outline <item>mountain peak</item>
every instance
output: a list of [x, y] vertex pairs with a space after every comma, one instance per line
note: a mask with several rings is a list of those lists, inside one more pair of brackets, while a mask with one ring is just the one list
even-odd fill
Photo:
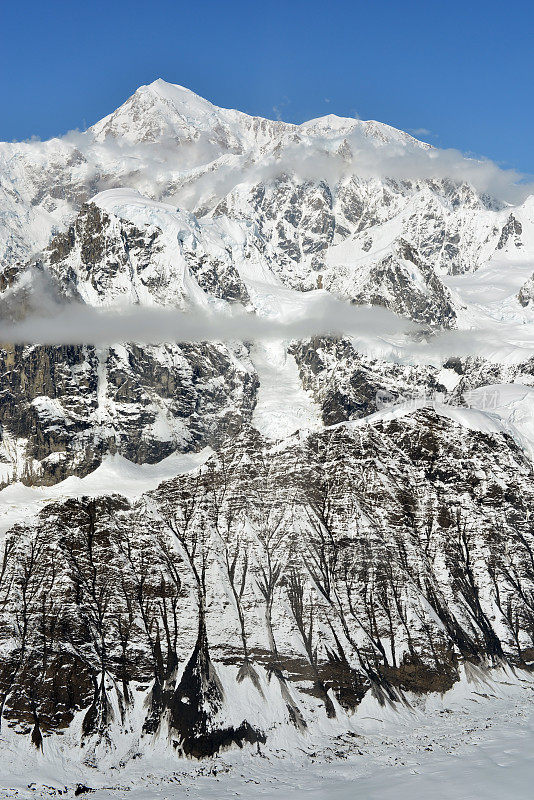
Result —
[[103, 141], [108, 138], [118, 138], [131, 142], [155, 142], [161, 139], [170, 138], [190, 139], [195, 137], [199, 130], [205, 128], [217, 113], [217, 107], [185, 87], [167, 82], [159, 78], [149, 84], [140, 86], [118, 109], [94, 125], [91, 130], [98, 141]]
[[161, 78], [157, 78], [156, 80], [149, 84], [139, 87], [138, 91], [149, 92], [158, 98], [166, 100], [174, 104], [186, 104], [189, 106], [197, 104], [212, 109], [216, 108], [211, 102], [205, 99], [190, 89], [181, 85], [168, 82]]
[[333, 113], [306, 121], [297, 126], [286, 122], [251, 116], [241, 111], [223, 108], [215, 105], [186, 87], [158, 78], [149, 84], [140, 86], [132, 96], [113, 113], [96, 124], [91, 130], [97, 141], [108, 139], [119, 139], [131, 142], [155, 142], [166, 139], [192, 141], [206, 133], [225, 149], [235, 152], [258, 144], [256, 137], [266, 124], [270, 131], [278, 134], [297, 129], [309, 136], [336, 138], [348, 135], [357, 130], [366, 136], [378, 142], [425, 146], [406, 133], [388, 125], [373, 121], [363, 121], [353, 117], [343, 117]]

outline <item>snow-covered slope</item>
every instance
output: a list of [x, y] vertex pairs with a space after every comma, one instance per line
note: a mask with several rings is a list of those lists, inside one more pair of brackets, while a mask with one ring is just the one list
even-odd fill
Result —
[[[531, 461], [500, 423], [478, 410], [435, 408], [397, 408], [367, 419], [272, 443], [251, 427], [219, 449], [200, 469], [203, 459], [171, 462], [145, 471], [148, 485], [166, 473], [181, 473], [139, 496], [140, 469], [115, 458], [76, 487], [72, 478], [56, 486], [37, 517], [33, 516], [46, 491], [10, 486], [2, 492], [6, 501], [26, 501], [26, 513], [4, 537], [0, 630], [5, 652], [0, 684], [5, 695], [4, 721], [47, 753], [56, 747], [57, 734], [68, 728], [84, 763], [106, 763], [174, 741], [179, 752], [200, 758], [231, 744], [268, 744], [321, 730], [335, 736], [352, 729], [351, 716], [364, 699], [403, 710], [406, 692], [444, 692], [456, 683], [463, 663], [482, 669], [507, 663], [524, 668], [532, 661], [530, 590], [531, 586], [533, 474]], [[107, 477], [110, 489], [100, 496], [95, 491]]]
[[[154, 754], [204, 757], [231, 745], [277, 748], [352, 737], [370, 712], [398, 719], [420, 693], [444, 692], [468, 674], [483, 678], [489, 668], [529, 670], [533, 662], [534, 248], [534, 199], [512, 199], [489, 165], [437, 150], [388, 125], [330, 116], [297, 125], [262, 119], [215, 106], [185, 88], [156, 80], [87, 131], [44, 142], [0, 144], [0, 314], [5, 322], [94, 308], [111, 315], [133, 307], [164, 313], [251, 315], [275, 327], [312, 317], [320, 303], [332, 311], [365, 304], [369, 330], [358, 340], [327, 320], [312, 338], [249, 341], [243, 333], [231, 341], [86, 344], [4, 343], [0, 350], [0, 720], [9, 727], [8, 748], [30, 739], [48, 765], [62, 759], [64, 734], [73, 758], [106, 769]], [[394, 331], [376, 328], [385, 315], [376, 305], [400, 315]]]

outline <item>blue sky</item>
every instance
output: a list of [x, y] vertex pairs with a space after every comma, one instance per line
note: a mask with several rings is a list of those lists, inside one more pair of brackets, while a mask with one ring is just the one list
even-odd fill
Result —
[[159, 77], [188, 87], [219, 105], [295, 122], [330, 113], [376, 119], [413, 132], [435, 144], [485, 156], [528, 173], [534, 173], [533, 131], [534, 127], [534, 1], [526, 0], [503, 2], [471, 0], [384, 0], [256, 2], [198, 0], [186, 3], [163, 0], [93, 0], [87, 3], [59, 0], [4, 1], [0, 24], [0, 140], [45, 138], [90, 125], [117, 107], [140, 85]]

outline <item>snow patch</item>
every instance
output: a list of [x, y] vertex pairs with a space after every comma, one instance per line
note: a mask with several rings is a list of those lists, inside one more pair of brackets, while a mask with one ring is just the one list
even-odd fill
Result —
[[175, 453], [155, 464], [136, 464], [118, 454], [107, 455], [96, 469], [83, 478], [71, 476], [53, 486], [27, 486], [20, 482], [14, 483], [0, 491], [0, 535], [5, 533], [9, 528], [39, 513], [46, 504], [70, 498], [87, 497], [98, 497], [118, 493], [131, 500], [156, 488], [159, 484], [176, 476], [196, 469], [204, 464], [213, 452], [208, 446], [198, 453]]
[[308, 392], [303, 389], [295, 359], [287, 350], [286, 344], [282, 340], [256, 344], [251, 352], [251, 358], [259, 377], [260, 383], [257, 402], [252, 421], [256, 428], [265, 436], [272, 439], [284, 438], [299, 429], [318, 430], [322, 427], [321, 411]]

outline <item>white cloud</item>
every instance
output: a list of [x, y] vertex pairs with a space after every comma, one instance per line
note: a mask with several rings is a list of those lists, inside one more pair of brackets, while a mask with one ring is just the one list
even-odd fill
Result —
[[408, 130], [412, 135], [417, 136], [427, 136], [431, 135], [431, 131], [429, 129], [422, 127], [418, 128], [409, 128]]
[[285, 172], [294, 173], [301, 179], [323, 180], [334, 186], [342, 178], [352, 174], [364, 179], [376, 177], [415, 181], [429, 179], [471, 184], [479, 193], [486, 193], [503, 201], [515, 204], [523, 202], [529, 194], [534, 193], [534, 184], [526, 180], [525, 176], [513, 169], [502, 169], [490, 159], [470, 158], [453, 149], [441, 149], [402, 142], [379, 143], [367, 136], [360, 126], [353, 133], [343, 136], [349, 143], [353, 155], [349, 162], [333, 149], [340, 143], [336, 140], [325, 141], [323, 148], [303, 142], [287, 145], [280, 154], [244, 170], [242, 165], [233, 170], [229, 168], [224, 176], [225, 192], [233, 179], [236, 185], [244, 181], [258, 181], [273, 178]]
[[17, 322], [0, 324], [0, 341], [22, 344], [35, 343], [55, 345], [68, 344], [83, 344], [104, 345], [124, 341], [134, 341], [146, 344], [173, 341], [190, 342], [201, 341], [260, 340], [278, 338], [288, 339], [305, 338], [320, 334], [349, 334], [367, 341], [380, 334], [393, 334], [399, 331], [415, 330], [417, 326], [382, 308], [357, 307], [336, 299], [324, 292], [307, 303], [307, 313], [288, 321], [274, 320], [246, 312], [242, 306], [235, 305], [226, 312], [208, 310], [198, 307], [186, 312], [173, 309], [132, 306], [111, 308], [98, 308], [77, 303], [55, 304], [48, 300], [48, 314], [32, 314]]
[[[62, 303], [42, 284], [35, 284], [35, 291], [46, 295], [41, 306], [46, 312], [32, 312], [21, 321], [0, 323], [0, 341], [21, 344], [44, 344], [48, 345], [85, 344], [102, 346], [131, 341], [143, 344], [154, 344], [166, 342], [292, 340], [324, 335], [349, 336], [360, 352], [376, 357], [400, 362], [440, 364], [450, 356], [480, 356], [499, 361], [522, 362], [534, 356], [534, 326], [502, 324], [490, 329], [468, 330], [432, 330], [404, 319], [381, 307], [357, 306], [337, 299], [325, 292], [311, 293], [299, 314], [296, 307], [290, 319], [273, 319], [246, 312], [242, 306], [236, 304], [224, 312], [195, 307], [186, 312], [173, 309], [135, 306], [98, 308], [77, 303]], [[38, 303], [34, 302], [29, 305], [35, 309]]]

